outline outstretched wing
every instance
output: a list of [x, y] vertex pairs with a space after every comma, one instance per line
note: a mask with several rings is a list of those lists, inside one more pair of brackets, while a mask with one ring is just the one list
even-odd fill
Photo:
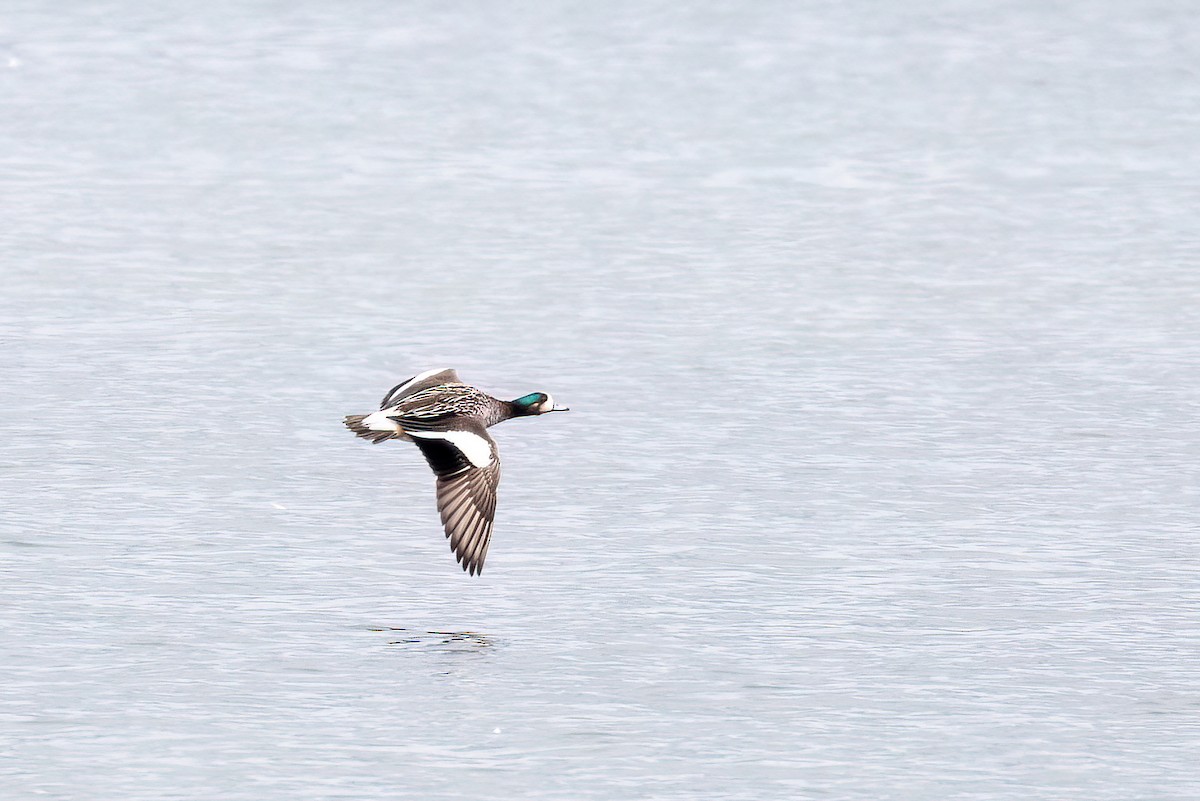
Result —
[[437, 495], [438, 507], [447, 537], [459, 563], [472, 575], [481, 573], [491, 536], [500, 474], [500, 463], [495, 443], [481, 425], [449, 431], [408, 431], [413, 441], [421, 450], [437, 477]]
[[457, 383], [461, 382], [453, 368], [437, 368], [420, 373], [393, 387], [385, 396], [381, 402], [380, 409], [384, 409], [399, 402], [403, 398], [424, 389], [446, 383]]

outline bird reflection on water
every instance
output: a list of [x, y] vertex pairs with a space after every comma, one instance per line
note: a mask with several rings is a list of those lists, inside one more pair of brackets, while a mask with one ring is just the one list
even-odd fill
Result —
[[401, 627], [371, 627], [370, 632], [397, 633], [402, 638], [388, 641], [387, 645], [412, 645], [433, 648], [449, 648], [462, 651], [490, 648], [496, 644], [492, 638], [482, 634], [472, 632], [426, 631]]

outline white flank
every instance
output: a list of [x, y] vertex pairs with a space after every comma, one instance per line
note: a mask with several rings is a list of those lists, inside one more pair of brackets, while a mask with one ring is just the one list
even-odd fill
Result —
[[362, 420], [362, 425], [373, 431], [388, 432], [401, 432], [400, 426], [394, 421], [388, 418], [386, 410], [372, 413]]
[[449, 442], [461, 452], [474, 467], [481, 468], [487, 467], [492, 461], [491, 445], [487, 440], [476, 434], [466, 431], [444, 431], [428, 432], [408, 431], [409, 436], [430, 439], [441, 439]]

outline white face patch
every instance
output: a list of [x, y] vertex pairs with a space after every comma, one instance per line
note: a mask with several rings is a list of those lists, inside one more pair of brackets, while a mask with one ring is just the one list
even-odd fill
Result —
[[546, 400], [539, 404], [539, 411], [543, 413], [553, 410], [555, 404], [553, 399], [548, 393], [546, 396]]
[[394, 421], [389, 419], [385, 411], [377, 411], [365, 417], [362, 421], [362, 425], [373, 431], [388, 432], [400, 432], [400, 426]]
[[408, 431], [409, 436], [427, 439], [441, 439], [449, 442], [462, 452], [467, 459], [474, 467], [481, 468], [487, 467], [492, 461], [492, 453], [491, 444], [481, 436], [467, 431], [444, 431], [428, 432]]

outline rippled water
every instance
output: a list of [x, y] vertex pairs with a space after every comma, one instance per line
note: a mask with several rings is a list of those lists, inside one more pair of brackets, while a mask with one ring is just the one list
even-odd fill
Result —
[[[93, 4], [71, 10], [17, 2], [0, 22], [0, 243], [0, 556], [0, 794], [6, 799], [1077, 799], [1084, 801], [1200, 798], [1200, 629], [1199, 236], [1200, 25], [1188, 3], [761, 3], [698, 8], [669, 4]], [[495, 429], [506, 462], [496, 532], [482, 579], [462, 574], [439, 533], [430, 472], [410, 445], [367, 446], [340, 427], [406, 375], [443, 364], [502, 397], [545, 389], [574, 411]]]

